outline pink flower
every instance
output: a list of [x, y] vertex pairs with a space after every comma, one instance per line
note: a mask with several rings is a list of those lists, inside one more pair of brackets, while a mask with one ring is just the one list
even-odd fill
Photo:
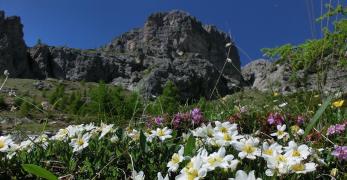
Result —
[[327, 135], [341, 134], [342, 133], [345, 131], [345, 126], [347, 125], [343, 124], [335, 124], [337, 125], [332, 125], [328, 128], [327, 133]]
[[159, 116], [155, 118], [154, 121], [157, 125], [162, 125], [164, 121], [164, 118], [163, 118]]
[[284, 117], [280, 115], [280, 114], [276, 112], [277, 113], [270, 113], [270, 115], [269, 115], [267, 120], [270, 125], [274, 124], [274, 125], [278, 126], [276, 125], [282, 125], [284, 122]]
[[339, 146], [335, 147], [335, 149], [332, 153], [332, 155], [336, 157], [340, 160], [346, 160], [347, 158], [347, 146]]
[[201, 111], [199, 110], [201, 109], [195, 108], [191, 111], [191, 115], [192, 121], [194, 125], [198, 125], [202, 123], [203, 121], [203, 116]]
[[183, 120], [182, 114], [181, 113], [177, 113], [174, 117], [172, 123], [174, 127], [174, 128], [178, 128], [181, 123]]
[[298, 125], [302, 125], [303, 124], [305, 120], [303, 116], [298, 116], [296, 122]]

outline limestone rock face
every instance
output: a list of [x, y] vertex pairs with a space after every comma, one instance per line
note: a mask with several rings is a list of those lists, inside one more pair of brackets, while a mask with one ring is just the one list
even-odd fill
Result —
[[25, 43], [23, 39], [23, 26], [21, 23], [20, 18], [16, 16], [6, 17], [4, 11], [0, 11], [0, 70], [1, 74], [6, 68], [10, 73], [10, 77], [32, 77], [30, 64], [28, 63], [27, 54], [26, 52], [27, 48]]
[[273, 90], [285, 93], [291, 92], [295, 92], [299, 90], [315, 90], [322, 89], [323, 91], [334, 92], [339, 91], [347, 93], [347, 68], [338, 65], [338, 59], [329, 56], [324, 59], [325, 72], [320, 74], [312, 68], [307, 70], [301, 70], [295, 73], [296, 75], [296, 79], [291, 78], [294, 73], [291, 69], [289, 64], [285, 63], [281, 64], [273, 63], [269, 61], [263, 60], [257, 60], [253, 61], [242, 68], [242, 73], [244, 80], [244, 86], [247, 87], [257, 89], [262, 91]]
[[[138, 90], [148, 97], [156, 96], [160, 94], [165, 83], [169, 80], [173, 81], [180, 91], [182, 100], [187, 99], [195, 99], [201, 96], [209, 98], [214, 87], [216, 86], [216, 94], [211, 97], [223, 96], [231, 93], [237, 90], [241, 82], [240, 63], [239, 54], [230, 37], [213, 26], [208, 25], [204, 25], [193, 17], [184, 12], [178, 11], [171, 11], [173, 12], [156, 13], [149, 16], [143, 28], [134, 29], [116, 38], [106, 45], [100, 48], [87, 50], [83, 50], [64, 47], [56, 47], [44, 45], [37, 45], [29, 49], [30, 61], [32, 65], [31, 69], [35, 76], [42, 79], [49, 77], [61, 79], [74, 80], [98, 81], [100, 80], [122, 86], [130, 90]], [[223, 67], [227, 58], [231, 59], [233, 63], [226, 63], [224, 70]], [[232, 43], [231, 47], [224, 47], [228, 43]], [[221, 77], [218, 76], [222, 73]]]

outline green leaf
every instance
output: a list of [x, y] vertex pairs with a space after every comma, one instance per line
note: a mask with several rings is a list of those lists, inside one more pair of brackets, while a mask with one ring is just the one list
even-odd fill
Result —
[[333, 96], [331, 96], [333, 95], [329, 96], [318, 110], [315, 114], [311, 120], [309, 124], [305, 130], [304, 137], [308, 135], [308, 134], [318, 122], [320, 118], [326, 109], [330, 104], [332, 100]]
[[140, 145], [141, 151], [145, 152], [146, 148], [146, 137], [141, 129], [140, 136]]
[[191, 135], [190, 135], [184, 148], [184, 156], [191, 156], [193, 153], [194, 148], [195, 150], [195, 141], [196, 141], [194, 137]]
[[54, 174], [47, 170], [39, 166], [32, 164], [22, 164], [23, 169], [29, 173], [45, 179], [50, 180], [57, 180], [58, 178], [58, 177], [54, 175]]

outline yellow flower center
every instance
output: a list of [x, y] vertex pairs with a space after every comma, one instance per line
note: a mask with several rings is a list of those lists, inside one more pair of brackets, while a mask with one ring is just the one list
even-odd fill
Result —
[[160, 129], [158, 132], [158, 136], [161, 136], [159, 137], [164, 136], [165, 136], [165, 132], [164, 131]]
[[227, 133], [227, 128], [225, 127], [221, 127], [220, 130], [222, 133]]
[[232, 138], [229, 134], [225, 133], [223, 135], [223, 139], [226, 141], [231, 141], [232, 139]]
[[213, 138], [213, 133], [215, 133], [211, 130], [208, 130], [207, 135], [207, 136], [211, 138], [212, 136]]
[[281, 162], [286, 162], [287, 160], [285, 156], [283, 155], [279, 155], [278, 157], [277, 155], [277, 160]]
[[80, 138], [79, 138], [76, 143], [80, 146], [82, 146], [84, 144], [84, 140]]
[[255, 150], [255, 148], [254, 147], [249, 145], [245, 145], [243, 149], [243, 151], [247, 153], [248, 154], [250, 154], [254, 152]]
[[273, 154], [273, 150], [271, 149], [266, 149], [265, 151], [264, 149], [264, 154], [268, 155], [272, 155]]
[[300, 126], [295, 125], [291, 127], [292, 132], [294, 133], [298, 132], [300, 128], [298, 127]]
[[223, 159], [220, 157], [209, 157], [208, 159], [208, 163], [212, 165], [213, 165], [217, 163], [221, 163]]
[[5, 147], [5, 143], [4, 140], [0, 140], [0, 149], [4, 148]]
[[291, 166], [291, 168], [292, 170], [297, 172], [298, 171], [302, 171], [306, 168], [305, 167], [304, 165], [299, 163], [300, 164], [295, 164]]
[[63, 129], [62, 132], [63, 136], [64, 135], [68, 134], [68, 130], [67, 129]]
[[300, 157], [301, 155], [299, 151], [298, 150], [294, 150], [292, 153], [292, 156], [295, 157]]
[[186, 169], [187, 168], [189, 169], [193, 167], [193, 163], [191, 162], [190, 162], [186, 165]]
[[190, 180], [194, 180], [197, 176], [198, 178], [198, 171], [195, 169], [191, 169], [193, 168], [189, 169], [187, 173], [188, 177], [187, 179]]
[[277, 135], [280, 136], [284, 134], [284, 131], [279, 131], [281, 130], [277, 131]]
[[176, 153], [174, 153], [172, 157], [172, 161], [171, 159], [172, 163], [177, 164], [180, 162], [180, 158], [178, 154]]

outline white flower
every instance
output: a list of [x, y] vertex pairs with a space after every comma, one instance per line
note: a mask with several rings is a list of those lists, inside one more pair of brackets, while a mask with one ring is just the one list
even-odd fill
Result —
[[259, 142], [259, 139], [257, 138], [250, 137], [247, 139], [242, 139], [238, 142], [235, 143], [235, 148], [239, 151], [240, 151], [238, 155], [241, 159], [245, 158], [252, 159], [256, 159], [256, 156], [260, 156], [261, 154], [261, 152], [257, 146]]
[[294, 136], [301, 135], [305, 134], [304, 133], [304, 130], [299, 127], [300, 126], [294, 125], [290, 127], [291, 131]]
[[105, 135], [111, 131], [114, 125], [112, 124], [108, 125], [103, 123], [102, 122], [100, 128], [101, 132], [101, 136], [100, 134], [99, 139], [103, 138]]
[[288, 103], [286, 102], [283, 103], [278, 105], [278, 107], [282, 108], [288, 105]]
[[181, 170], [181, 174], [175, 177], [177, 178], [174, 179], [179, 180], [185, 180], [190, 179], [195, 180], [202, 179], [206, 176], [207, 172], [207, 169], [203, 167], [202, 168], [203, 162], [203, 157], [207, 156], [206, 155], [206, 151], [204, 150], [203, 150], [196, 156], [192, 158], [191, 159], [189, 163]]
[[45, 109], [47, 111], [50, 107], [50, 105], [48, 101], [43, 101], [42, 100], [41, 105], [44, 111]]
[[55, 135], [51, 137], [51, 140], [66, 141], [68, 137], [69, 133], [68, 129], [66, 128], [62, 129], [59, 129], [59, 130]]
[[158, 128], [157, 129], [156, 131], [152, 131], [152, 133], [156, 135], [161, 141], [165, 141], [163, 140], [173, 137], [171, 136], [172, 130], [167, 128], [168, 127], [166, 127], [162, 129]]
[[48, 136], [45, 134], [43, 134], [41, 135], [36, 138], [35, 138], [34, 142], [37, 144], [41, 144], [41, 145], [45, 150], [48, 146]]
[[176, 172], [179, 166], [179, 163], [183, 161], [184, 159], [183, 155], [184, 151], [184, 147], [182, 146], [180, 150], [179, 149], [178, 153], [174, 153], [172, 156], [171, 160], [168, 162], [167, 167], [169, 168], [168, 171], [171, 172]]
[[68, 137], [71, 138], [77, 135], [82, 133], [84, 130], [84, 125], [82, 124], [80, 125], [69, 125], [66, 129], [68, 132]]
[[276, 136], [278, 140], [279, 139], [282, 139], [287, 136], [289, 135], [286, 131], [285, 133], [286, 127], [285, 123], [284, 125], [280, 126], [282, 125], [277, 125], [277, 131], [276, 133], [272, 133], [271, 136]]
[[213, 128], [210, 123], [207, 126], [204, 124], [201, 125], [201, 127], [197, 128], [193, 131], [192, 130], [192, 134], [196, 137], [206, 138], [210, 138], [214, 137], [215, 133], [214, 129]]
[[78, 152], [85, 148], [90, 144], [88, 143], [91, 136], [91, 134], [87, 133], [85, 133], [82, 137], [80, 133], [77, 138], [72, 139], [70, 145], [71, 146], [73, 147], [73, 152]]
[[13, 112], [17, 110], [17, 107], [13, 106], [12, 105], [10, 111]]
[[269, 157], [273, 156], [274, 154], [278, 154], [282, 153], [282, 146], [277, 143], [274, 143], [270, 145], [266, 142], [264, 142], [262, 146], [262, 157], [266, 158]]
[[8, 70], [5, 70], [4, 73], [5, 76], [9, 76], [10, 74]]
[[227, 121], [222, 123], [218, 121], [215, 121], [215, 127], [216, 125], [215, 130], [216, 132], [227, 133], [231, 133], [232, 131], [236, 131], [237, 129], [237, 125], [235, 124], [231, 124], [231, 123]]
[[0, 136], [0, 152], [7, 152], [12, 144], [14, 144], [14, 143], [11, 138], [10, 136]]
[[110, 140], [112, 143], [115, 143], [119, 141], [119, 139], [117, 135], [113, 135]]
[[165, 177], [165, 179], [162, 175], [161, 172], [158, 172], [157, 177], [158, 180], [169, 180], [168, 173]]
[[132, 173], [132, 179], [135, 180], [144, 180], [145, 178], [144, 172], [143, 171], [137, 172], [134, 170]]
[[139, 140], [140, 136], [140, 133], [135, 129], [128, 129], [127, 132], [128, 137], [129, 137], [134, 141], [135, 141]]
[[261, 180], [261, 178], [256, 178], [254, 172], [254, 170], [249, 172], [249, 173], [248, 175], [245, 171], [241, 170], [238, 170], [236, 173], [235, 178], [228, 178], [231, 180]]
[[276, 152], [271, 156], [269, 156], [265, 159], [267, 162], [267, 166], [269, 169], [264, 173], [268, 176], [273, 176], [274, 172], [276, 171], [278, 174], [279, 175], [288, 173], [289, 169], [289, 164], [288, 164], [290, 160], [285, 156]]
[[291, 164], [290, 168], [292, 171], [298, 174], [306, 174], [307, 172], [311, 172], [316, 170], [316, 166], [318, 166], [314, 163], [307, 163], [303, 164], [301, 163], [297, 163], [292, 165]]
[[156, 136], [157, 135], [151, 132], [153, 131], [147, 130], [149, 131], [145, 131], [144, 134], [146, 137], [146, 141], [148, 142], [152, 142], [153, 140]]
[[306, 158], [311, 154], [311, 150], [310, 149], [307, 145], [303, 144], [299, 146], [294, 141], [290, 141], [288, 144], [288, 147], [284, 147], [285, 151], [285, 156], [298, 160], [308, 159]]
[[[204, 163], [203, 168], [204, 166], [207, 170], [212, 171], [216, 168], [219, 167], [224, 169], [225, 168], [229, 168], [229, 167], [231, 163], [228, 162], [231, 162], [234, 158], [234, 156], [233, 155], [229, 155], [225, 156], [226, 151], [224, 147], [222, 147], [217, 151], [219, 152], [215, 152], [209, 155], [208, 157], [204, 158]], [[233, 164], [234, 166], [234, 163]]]
[[16, 92], [15, 91], [11, 89], [8, 93], [8, 96], [13, 97], [11, 96], [16, 96]]
[[238, 135], [238, 132], [236, 131], [230, 131], [232, 132], [226, 131], [228, 132], [219, 132], [217, 133], [215, 138], [213, 139], [215, 139], [215, 143], [219, 146], [227, 146], [231, 145], [238, 142], [237, 141], [237, 140], [242, 138], [243, 136]]
[[182, 133], [181, 137], [182, 137], [183, 142], [187, 142], [189, 138], [192, 134], [190, 132], [188, 133]]
[[27, 152], [31, 152], [32, 148], [33, 150], [34, 145], [33, 140], [34, 142], [34, 137], [29, 137], [29, 140], [23, 141], [21, 142], [18, 149], [21, 150], [26, 150]]
[[8, 149], [6, 157], [9, 159], [13, 159], [11, 158], [16, 155], [16, 153], [19, 149], [19, 145], [15, 144], [10, 145], [10, 148]]
[[91, 131], [95, 129], [97, 127], [93, 124], [95, 123], [91, 123], [89, 124], [88, 124], [83, 127], [85, 131]]

